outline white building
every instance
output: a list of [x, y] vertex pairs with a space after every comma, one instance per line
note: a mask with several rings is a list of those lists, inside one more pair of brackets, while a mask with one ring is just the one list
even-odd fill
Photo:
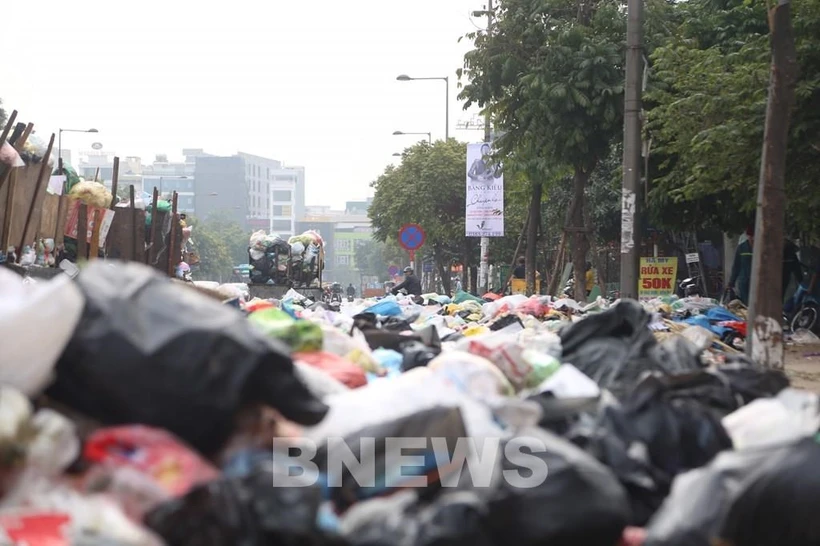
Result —
[[305, 167], [283, 167], [271, 171], [272, 178], [269, 184], [268, 206], [267, 215], [269, 232], [277, 233], [283, 237], [288, 237], [296, 234], [296, 222], [303, 217], [305, 206]]

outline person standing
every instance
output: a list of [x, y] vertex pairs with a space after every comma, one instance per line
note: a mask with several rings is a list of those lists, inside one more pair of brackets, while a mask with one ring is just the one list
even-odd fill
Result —
[[787, 238], [784, 242], [783, 253], [784, 251], [782, 277], [782, 297], [785, 299], [787, 291], [789, 287], [791, 279], [794, 279], [796, 288], [803, 282], [803, 273], [801, 264], [798, 257], [798, 248], [796, 244]]
[[752, 267], [752, 261], [754, 237], [754, 226], [749, 226], [746, 231], [747, 239], [738, 245], [736, 251], [731, 274], [727, 287], [734, 290], [738, 297], [744, 305], [748, 305], [749, 300], [750, 286]]
[[525, 279], [526, 273], [526, 267], [525, 269], [526, 262], [524, 257], [519, 257], [517, 261], [517, 265], [513, 270], [513, 279]]

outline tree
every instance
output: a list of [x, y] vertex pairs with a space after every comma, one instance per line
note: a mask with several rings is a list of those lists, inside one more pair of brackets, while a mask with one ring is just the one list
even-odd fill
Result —
[[[466, 55], [462, 75], [467, 81], [460, 96], [466, 101], [465, 109], [476, 103], [490, 113], [497, 130], [504, 134], [498, 139], [497, 147], [507, 166], [526, 175], [532, 185], [531, 210], [538, 211], [541, 197], [540, 185], [562, 183], [571, 186], [572, 192], [564, 226], [572, 243], [574, 269], [583, 272], [588, 243], [586, 232], [585, 193], [590, 175], [622, 132], [623, 90], [623, 54], [624, 16], [617, 2], [610, 0], [502, 0], [495, 14], [495, 22], [489, 32], [471, 34], [476, 48]], [[584, 298], [584, 279], [579, 275], [576, 284], [576, 297]], [[571, 182], [562, 175], [567, 168], [572, 172]], [[535, 225], [540, 219], [530, 214], [530, 221]], [[528, 246], [535, 246], [534, 240], [528, 240]], [[530, 228], [530, 239], [537, 230]]]
[[446, 292], [450, 293], [450, 281], [449, 268], [453, 257], [463, 249], [465, 240], [464, 229], [466, 146], [452, 139], [431, 144], [421, 142], [405, 150], [399, 166], [388, 166], [380, 177], [371, 184], [375, 191], [373, 202], [368, 212], [373, 224], [375, 239], [380, 242], [395, 241], [402, 225], [409, 223], [419, 223], [428, 235], [423, 253], [429, 255], [437, 266]]
[[401, 249], [395, 241], [380, 242], [374, 239], [359, 244], [356, 248], [355, 261], [357, 267], [361, 274], [369, 276], [377, 276], [382, 280], [387, 280], [389, 265], [400, 264], [406, 259], [406, 252]]
[[199, 253], [200, 261], [199, 269], [195, 275], [203, 280], [213, 280], [226, 281], [231, 275], [233, 267], [239, 264], [248, 262], [248, 249], [250, 232], [243, 229], [239, 223], [231, 218], [228, 213], [214, 212], [204, 221], [195, 218], [189, 217], [189, 224], [193, 227], [192, 238]]
[[[665, 45], [655, 50], [651, 57], [653, 67], [647, 96], [648, 116], [648, 134], [652, 139], [650, 210], [656, 226], [677, 230], [689, 230], [716, 226], [727, 232], [739, 232], [751, 221], [756, 204], [756, 193], [762, 145], [770, 56], [766, 4], [759, 0], [693, 0], [675, 4], [677, 29]], [[816, 183], [820, 170], [817, 158], [820, 151], [820, 25], [820, 0], [799, 0], [793, 3], [797, 58], [800, 68], [789, 138], [787, 173], [788, 218], [792, 228], [807, 232], [817, 232], [816, 211], [820, 205], [820, 195]]]
[[0, 99], [0, 129], [4, 128], [6, 124], [7, 120], [7, 115], [2, 105], [2, 99]]

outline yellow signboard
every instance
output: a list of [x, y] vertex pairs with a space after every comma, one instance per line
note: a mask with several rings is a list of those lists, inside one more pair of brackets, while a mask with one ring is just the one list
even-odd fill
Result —
[[665, 296], [673, 295], [675, 290], [675, 282], [677, 274], [678, 259], [675, 257], [668, 257], [664, 258], [640, 258], [639, 298], [645, 300]]

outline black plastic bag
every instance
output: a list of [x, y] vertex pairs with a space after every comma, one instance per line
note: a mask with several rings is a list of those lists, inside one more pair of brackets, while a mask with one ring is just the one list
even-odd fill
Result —
[[270, 545], [315, 546], [344, 545], [344, 540], [328, 535], [318, 528], [318, 516], [323, 493], [318, 485], [308, 484], [298, 487], [273, 487], [273, 463], [269, 461], [264, 465], [259, 465], [247, 476], [240, 478], [224, 478], [195, 488], [183, 497], [160, 505], [145, 516], [144, 523], [170, 546], [223, 546], [227, 545], [260, 546]]
[[444, 492], [431, 503], [422, 503], [413, 492], [404, 492], [388, 499], [369, 501], [353, 508], [343, 519], [342, 526], [345, 538], [354, 546], [493, 546], [486, 528], [487, 510], [485, 503], [476, 493], [467, 491]]
[[279, 410], [285, 417], [301, 424], [311, 425], [320, 422], [328, 410], [298, 378], [286, 348], [257, 331], [242, 314], [194, 291], [183, 289], [151, 268], [133, 263], [118, 263], [116, 267], [97, 261], [84, 269], [76, 280], [87, 301], [82, 317], [56, 368], [56, 379], [46, 394], [53, 399], [106, 424], [140, 423], [169, 430], [203, 453], [211, 455], [223, 446], [234, 430], [234, 419], [239, 409], [246, 404], [264, 404]]
[[[388, 439], [409, 438], [423, 438], [427, 440], [426, 446], [418, 449], [403, 448], [402, 455], [424, 457], [423, 467], [414, 467], [415, 472], [402, 471], [401, 476], [408, 484], [417, 476], [426, 483], [417, 488], [420, 494], [433, 494], [439, 490], [442, 476], [438, 471], [447, 471], [438, 467], [431, 438], [444, 439], [448, 450], [448, 456], [452, 459], [458, 439], [467, 437], [466, 427], [459, 407], [433, 407], [394, 420], [370, 426], [344, 438], [343, 442], [356, 456], [376, 480], [374, 487], [359, 484], [348, 467], [342, 468], [340, 476], [328, 476], [329, 483], [337, 479], [341, 487], [329, 487], [330, 497], [337, 511], [341, 513], [360, 501], [395, 493], [400, 487], [400, 483], [386, 482], [385, 476], [396, 476], [397, 469], [390, 466], [397, 454], [387, 442]], [[324, 476], [329, 472], [328, 463], [335, 447], [331, 443], [319, 447], [317, 455], [317, 465]], [[363, 439], [375, 439], [375, 448], [372, 453], [363, 449]]]
[[[538, 487], [519, 487], [501, 478], [489, 494], [488, 511], [489, 526], [495, 544], [567, 546], [586, 545], [613, 545], [617, 543], [630, 517], [629, 505], [625, 490], [610, 470], [575, 446], [558, 437], [539, 429], [524, 429], [517, 434], [518, 439], [527, 438], [541, 442], [547, 449], [542, 452], [533, 451], [532, 455], [546, 463], [548, 474]], [[519, 470], [524, 477], [528, 471], [521, 471], [505, 455], [501, 459], [500, 470]]]
[[401, 371], [404, 372], [414, 368], [427, 366], [439, 353], [441, 349], [434, 349], [420, 342], [412, 341], [402, 345], [400, 349], [403, 355], [401, 367]]
[[657, 374], [645, 378], [623, 404], [604, 408], [598, 427], [592, 438], [588, 438], [588, 449], [600, 460], [612, 469], [630, 493], [633, 510], [634, 524], [643, 525], [663, 502], [676, 475], [708, 463], [718, 453], [733, 446], [719, 419], [726, 413], [710, 407], [710, 398], [699, 398], [691, 392], [687, 395], [675, 391], [676, 386], [690, 384], [701, 377], [711, 378], [706, 373], [691, 377], [670, 378]]
[[591, 316], [560, 331], [563, 352], [561, 362], [572, 364], [604, 388], [608, 389], [620, 399], [626, 397], [644, 373], [654, 371], [670, 374], [700, 369], [699, 359], [692, 352], [676, 353], [673, 360], [667, 355], [672, 348], [659, 345], [648, 326], [651, 320], [650, 316], [636, 301], [624, 300], [610, 310]]
[[[813, 512], [820, 501], [820, 483], [816, 469], [820, 462], [820, 446], [812, 439], [805, 439], [795, 443], [741, 451], [728, 451], [721, 454], [708, 466], [683, 474], [676, 479], [671, 493], [649, 524], [645, 546], [710, 546], [718, 537], [732, 540], [737, 546], [817, 544], [820, 536]], [[794, 539], [795, 535], [813, 532], [813, 538]]]

